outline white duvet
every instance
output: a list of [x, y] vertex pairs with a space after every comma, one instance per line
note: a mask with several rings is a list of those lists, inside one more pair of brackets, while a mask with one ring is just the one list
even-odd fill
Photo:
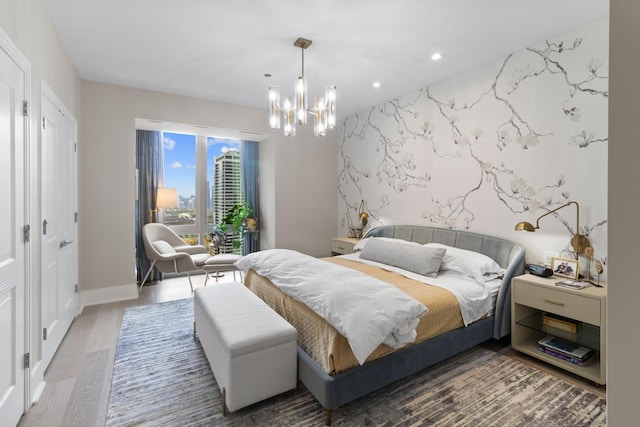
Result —
[[494, 310], [496, 296], [502, 282], [502, 278], [497, 278], [481, 284], [471, 277], [458, 272], [446, 271], [439, 272], [436, 278], [428, 277], [396, 267], [360, 258], [358, 253], [339, 256], [342, 258], [374, 266], [398, 273], [408, 278], [427, 284], [440, 287], [445, 289], [452, 293], [456, 298], [459, 304], [465, 327], [489, 314]]
[[347, 339], [358, 362], [362, 365], [369, 355], [382, 343], [394, 348], [399, 348], [415, 340], [419, 318], [428, 311], [425, 306], [394, 286], [357, 271], [308, 256], [292, 250], [273, 249], [253, 253], [245, 256], [234, 264], [240, 269], [246, 271], [250, 269], [267, 278], [285, 293], [308, 306], [322, 317]]

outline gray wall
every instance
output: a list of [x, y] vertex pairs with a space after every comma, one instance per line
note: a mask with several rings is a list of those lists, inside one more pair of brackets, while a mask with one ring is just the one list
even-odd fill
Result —
[[608, 383], [607, 388], [608, 426], [625, 426], [637, 424], [638, 410], [638, 397], [640, 393], [640, 370], [637, 363], [640, 358], [640, 337], [636, 320], [640, 298], [640, 285], [638, 277], [638, 243], [640, 239], [640, 230], [637, 226], [640, 206], [640, 169], [637, 164], [640, 157], [640, 139], [638, 135], [640, 87], [640, 57], [637, 53], [640, 40], [640, 2], [624, 0], [610, 0], [610, 89], [609, 112], [609, 236], [608, 339]]

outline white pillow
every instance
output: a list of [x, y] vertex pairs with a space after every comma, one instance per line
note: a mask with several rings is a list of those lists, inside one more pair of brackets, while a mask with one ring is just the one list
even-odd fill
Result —
[[422, 246], [418, 243], [405, 240], [401, 239], [385, 237], [371, 237], [367, 238], [362, 238], [354, 247], [354, 252], [358, 252], [364, 249], [364, 248], [368, 242], [374, 240], [394, 242], [411, 245], [418, 246]]
[[360, 253], [360, 258], [382, 263], [388, 265], [397, 267], [429, 277], [436, 278], [442, 261], [447, 249], [441, 248], [428, 247], [420, 245], [409, 245], [394, 241], [395, 239], [387, 240], [375, 239], [368, 243]]
[[504, 275], [505, 270], [499, 266], [495, 260], [483, 254], [473, 251], [452, 247], [437, 243], [430, 243], [423, 245], [428, 247], [441, 248], [447, 249], [440, 267], [440, 271], [455, 271], [466, 275], [474, 279], [481, 284]]

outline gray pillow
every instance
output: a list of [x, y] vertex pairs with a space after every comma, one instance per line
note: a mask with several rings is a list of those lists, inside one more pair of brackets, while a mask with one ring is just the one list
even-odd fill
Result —
[[437, 248], [421, 246], [416, 246], [385, 240], [375, 239], [371, 239], [362, 250], [360, 253], [361, 258], [397, 267], [429, 277], [436, 278], [443, 259], [446, 252], [446, 248]]

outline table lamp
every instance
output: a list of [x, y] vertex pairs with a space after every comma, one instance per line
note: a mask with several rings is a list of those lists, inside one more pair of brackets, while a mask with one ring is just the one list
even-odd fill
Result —
[[153, 213], [157, 213], [161, 209], [175, 208], [178, 207], [178, 194], [176, 188], [158, 188], [156, 200], [156, 208], [149, 210], [149, 222], [153, 222]]

